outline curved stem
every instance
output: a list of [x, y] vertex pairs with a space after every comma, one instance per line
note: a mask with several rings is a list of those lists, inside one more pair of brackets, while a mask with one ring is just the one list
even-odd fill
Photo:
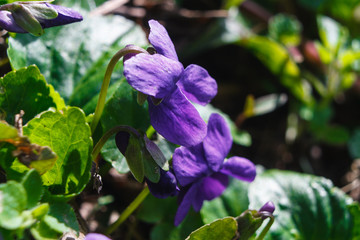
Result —
[[113, 56], [108, 65], [104, 76], [98, 101], [91, 125], [91, 130], [92, 134], [93, 134], [101, 117], [105, 104], [107, 92], [110, 82], [112, 73], [114, 69], [116, 64], [119, 60], [122, 57], [128, 54], [135, 53], [147, 53], [147, 51], [139, 47], [131, 45], [130, 45], [120, 50]]
[[257, 238], [255, 239], [258, 240], [263, 240], [265, 236], [274, 222], [274, 216], [270, 215], [272, 216], [269, 217], [270, 219], [268, 223]]
[[92, 156], [92, 160], [96, 163], [97, 163], [96, 159], [102, 148], [108, 139], [114, 134], [120, 131], [122, 131], [130, 133], [135, 135], [138, 137], [140, 137], [139, 133], [133, 128], [129, 126], [119, 125], [121, 126], [116, 126], [107, 131], [100, 139], [95, 146], [91, 154]]
[[119, 218], [111, 225], [109, 227], [105, 232], [106, 235], [109, 235], [114, 231], [131, 215], [144, 200], [149, 193], [149, 188], [146, 186], [139, 194], [121, 214]]

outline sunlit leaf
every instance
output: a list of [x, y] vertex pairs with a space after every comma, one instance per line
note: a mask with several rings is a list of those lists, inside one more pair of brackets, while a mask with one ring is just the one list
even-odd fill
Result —
[[47, 84], [44, 77], [36, 66], [24, 67], [25, 67], [9, 73], [2, 78], [0, 78], [0, 111], [6, 113], [6, 121], [12, 124], [14, 123], [15, 115], [19, 113], [22, 109], [26, 114], [23, 116], [24, 124], [35, 116], [35, 115], [52, 107], [60, 110], [65, 106], [64, 101], [51, 85]]
[[231, 217], [225, 217], [227, 218], [219, 219], [198, 229], [190, 234], [188, 238], [185, 239], [188, 240], [204, 240], [202, 239], [215, 240], [221, 239], [226, 240], [231, 240], [235, 237], [237, 229], [237, 223], [235, 219], [236, 218]]
[[21, 215], [22, 211], [26, 209], [27, 201], [26, 192], [21, 184], [14, 181], [9, 181], [5, 184], [0, 184], [0, 227], [10, 230], [16, 229], [20, 227], [23, 222], [23, 219]]
[[48, 111], [43, 113], [38, 117], [31, 120], [24, 128], [24, 134], [28, 136], [31, 141], [41, 145], [48, 146], [57, 154], [58, 158], [53, 168], [41, 176], [45, 185], [48, 186], [52, 194], [57, 195], [66, 195], [79, 193], [85, 186], [89, 180], [90, 176], [92, 143], [90, 128], [86, 122], [85, 115], [80, 109], [73, 107], [68, 107], [60, 112], [58, 111]]
[[246, 48], [256, 56], [272, 73], [277, 76], [282, 84], [289, 89], [292, 94], [297, 98], [302, 101], [306, 103], [311, 103], [313, 100], [311, 94], [311, 90], [306, 83], [302, 81], [300, 74], [300, 69], [296, 64], [291, 58], [287, 50], [281, 45], [273, 40], [265, 37], [259, 36], [253, 36], [238, 42], [238, 43]]
[[324, 178], [287, 171], [273, 170], [269, 170], [256, 177], [255, 181], [249, 186], [249, 195], [250, 209], [259, 209], [266, 201], [273, 201], [275, 205], [275, 222], [271, 228], [269, 233], [267, 239], [298, 239], [352, 239], [353, 223], [353, 219], [348, 209], [348, 205], [353, 201], [338, 189], [334, 187], [330, 181]]
[[[64, 26], [51, 28], [47, 29], [41, 38], [37, 38], [27, 34], [19, 34], [14, 38], [9, 38], [9, 46], [8, 53], [12, 67], [18, 69], [32, 64], [36, 64], [47, 80], [61, 95], [70, 105], [74, 105], [82, 107], [95, 96], [99, 92], [107, 65], [114, 54], [128, 44], [143, 46], [147, 44], [144, 32], [135, 23], [120, 16], [84, 16], [84, 20], [81, 22]], [[113, 76], [113, 82], [120, 79], [123, 75], [119, 65], [115, 69]]]

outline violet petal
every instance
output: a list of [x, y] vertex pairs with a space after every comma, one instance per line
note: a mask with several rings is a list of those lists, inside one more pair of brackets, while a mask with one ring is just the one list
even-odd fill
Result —
[[180, 79], [177, 83], [186, 97], [193, 102], [203, 105], [203, 106], [207, 104], [214, 98], [217, 93], [217, 84], [215, 80], [211, 77], [205, 69], [197, 65], [193, 64], [186, 67]]
[[158, 183], [154, 183], [146, 179], [150, 192], [156, 197], [159, 198], [166, 198], [170, 196], [174, 196], [178, 194], [179, 190], [175, 176], [169, 171], [165, 171], [161, 169], [160, 170], [160, 179]]
[[97, 233], [90, 233], [86, 235], [84, 240], [112, 240], [104, 235]]
[[267, 202], [260, 208], [259, 212], [268, 212], [272, 214], [275, 210], [275, 206], [273, 202], [269, 201]]
[[26, 31], [18, 25], [16, 23], [11, 13], [11, 12], [3, 10], [4, 11], [0, 11], [0, 27], [10, 32], [21, 33], [27, 33], [27, 31]]
[[147, 54], [140, 53], [128, 59], [124, 62], [124, 75], [131, 86], [138, 91], [156, 98], [164, 98], [173, 91], [176, 87], [176, 83], [179, 79], [180, 76], [183, 71], [183, 67], [181, 63], [170, 59], [158, 54], [151, 55]]
[[176, 53], [175, 48], [166, 30], [158, 21], [154, 20], [151, 20], [147, 23], [149, 23], [150, 29], [150, 33], [148, 38], [150, 42], [156, 50], [157, 52], [158, 53], [164, 56], [173, 60], [178, 61], [178, 58]]
[[229, 183], [229, 177], [226, 175], [222, 173], [215, 173], [210, 176], [203, 179], [201, 189], [201, 193], [205, 201], [206, 200], [211, 200], [221, 195], [228, 185]]
[[178, 181], [181, 186], [185, 186], [196, 181], [201, 178], [209, 174], [209, 170], [206, 161], [203, 156], [203, 151], [202, 144], [200, 144], [190, 148], [182, 147], [176, 148], [173, 157], [173, 167], [175, 175]]
[[47, 20], [38, 19], [43, 28], [47, 28], [57, 26], [68, 24], [75, 22], [78, 22], [83, 20], [83, 19], [82, 15], [78, 12], [72, 9], [57, 5], [50, 4], [48, 3], [43, 3], [47, 6], [54, 9], [58, 12], [58, 16], [56, 18], [52, 19], [45, 19]]
[[130, 134], [128, 132], [120, 131], [115, 135], [115, 139], [116, 145], [119, 150], [122, 154], [124, 157], [129, 143]]
[[169, 141], [176, 144], [188, 147], [189, 146], [193, 146], [203, 141], [206, 135], [207, 129], [206, 123], [202, 119], [196, 109], [181, 92], [180, 89], [177, 88], [158, 105], [154, 105], [148, 97], [150, 120], [152, 125], [156, 131]]
[[159, 166], [163, 169], [165, 170], [169, 170], [169, 165], [167, 160], [160, 149], [155, 143], [148, 139], [147, 135], [145, 133], [143, 138], [144, 140], [145, 146], [147, 150], [150, 154], [153, 159], [157, 164]]
[[221, 168], [220, 172], [236, 178], [241, 180], [250, 182], [254, 180], [256, 175], [256, 168], [254, 164], [249, 160], [245, 158], [234, 156], [225, 161]]
[[187, 214], [196, 196], [198, 191], [199, 191], [200, 186], [198, 183], [190, 186], [189, 188], [180, 190], [180, 194], [183, 196], [179, 196], [180, 202], [175, 216], [174, 225], [177, 226], [183, 221]]
[[232, 137], [228, 126], [223, 118], [218, 114], [212, 114], [208, 122], [208, 128], [207, 135], [205, 138], [203, 143], [204, 147], [205, 156], [208, 162], [209, 167], [215, 172], [219, 170], [225, 158], [229, 152], [231, 148], [232, 144]]

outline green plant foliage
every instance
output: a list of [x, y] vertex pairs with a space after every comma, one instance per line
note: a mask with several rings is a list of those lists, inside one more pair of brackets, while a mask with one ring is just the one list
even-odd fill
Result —
[[[119, 50], [128, 44], [133, 44], [141, 46], [146, 45], [147, 41], [142, 30], [130, 21], [118, 16], [107, 17], [99, 16], [86, 16], [82, 22], [61, 27], [47, 29], [44, 35], [40, 38], [33, 37], [28, 34], [19, 34], [14, 38], [9, 38], [9, 46], [8, 53], [11, 64], [13, 68], [18, 69], [32, 64], [36, 64], [47, 80], [61, 95], [70, 105], [74, 105], [82, 107], [96, 95], [98, 94], [104, 75], [107, 65], [111, 57]], [[121, 79], [120, 63], [113, 75], [113, 81]]]
[[[145, 132], [150, 124], [149, 115], [147, 109], [147, 103], [141, 106], [137, 102], [137, 92], [131, 88], [124, 78], [113, 85], [109, 91], [108, 97], [101, 120], [102, 131], [105, 132], [114, 127], [120, 125], [130, 125]], [[116, 146], [114, 138], [110, 138], [104, 146], [101, 151], [103, 158], [110, 163], [118, 172], [123, 173], [128, 172], [129, 169], [124, 158]], [[89, 111], [89, 109], [95, 109], [98, 96], [97, 96], [85, 106], [85, 111]]]
[[237, 223], [235, 219], [236, 218], [231, 217], [225, 217], [227, 218], [219, 219], [198, 229], [190, 234], [188, 238], [185, 239], [188, 240], [204, 240], [202, 239], [215, 240], [221, 239], [226, 240], [231, 240], [235, 237], [237, 230]]
[[44, 174], [46, 172], [51, 169], [57, 159], [57, 155], [47, 146], [40, 146], [36, 144], [32, 144], [26, 136], [20, 136], [18, 129], [9, 125], [5, 122], [0, 122], [0, 130], [4, 132], [3, 137], [0, 137], [0, 142], [6, 143], [0, 146], [0, 155], [2, 156], [0, 159], [0, 166], [4, 169], [7, 174], [7, 179], [18, 180], [22, 177], [21, 173], [29, 170], [28, 167], [36, 169], [40, 175]]
[[358, 128], [356, 129], [355, 129], [348, 143], [348, 148], [352, 158], [354, 159], [356, 158], [360, 158], [360, 147], [359, 149], [360, 143], [360, 129]]
[[174, 226], [174, 219], [176, 211], [177, 205], [177, 201], [175, 197], [164, 199], [158, 199], [151, 195], [149, 195], [143, 203], [138, 212], [137, 217], [142, 220], [149, 223], [156, 223], [150, 234], [150, 240], [166, 239], [177, 240], [182, 240], [186, 238], [190, 233], [203, 225], [199, 214], [194, 212], [195, 211], [190, 211], [188, 215], [182, 223], [177, 227]]
[[205, 201], [203, 206], [200, 212], [203, 222], [206, 224], [210, 223], [215, 220], [227, 216], [237, 217], [243, 212], [248, 209], [249, 204], [248, 195], [247, 196], [248, 191], [249, 183], [244, 182], [231, 178], [229, 186], [227, 188], [221, 196], [211, 201]]
[[266, 239], [353, 239], [352, 233], [354, 226], [353, 218], [348, 209], [348, 205], [353, 201], [338, 189], [334, 187], [330, 181], [320, 177], [292, 172], [276, 170], [271, 170], [265, 172], [257, 177], [254, 182], [250, 184], [249, 191], [249, 195], [250, 209], [259, 209], [266, 201], [273, 201], [276, 207], [275, 214], [275, 221]]
[[13, 124], [16, 113], [17, 115], [23, 109], [26, 115], [23, 116], [24, 124], [31, 119], [37, 114], [48, 109], [48, 108], [53, 107], [60, 110], [65, 106], [64, 101], [51, 85], [47, 84], [44, 77], [36, 66], [29, 66], [10, 72], [0, 79], [0, 111], [6, 115], [6, 121]]
[[45, 185], [49, 187], [50, 192], [54, 195], [58, 195], [62, 196], [80, 193], [90, 179], [91, 158], [92, 142], [90, 128], [86, 121], [83, 111], [75, 107], [69, 107], [59, 111], [48, 111], [43, 113], [38, 117], [31, 120], [24, 129], [24, 135], [28, 136], [31, 141], [40, 145], [49, 146], [57, 154], [58, 158], [53, 168], [41, 176]]
[[35, 207], [40, 200], [44, 192], [44, 189], [42, 185], [42, 180], [39, 174], [35, 169], [28, 171], [22, 180], [22, 184], [26, 192], [27, 198], [27, 203], [26, 208], [29, 209]]
[[344, 44], [348, 37], [348, 31], [338, 23], [332, 19], [328, 17], [322, 16], [318, 16], [317, 21], [319, 29], [319, 34], [322, 44], [323, 42], [324, 47], [328, 49], [332, 54], [336, 56], [342, 45]]
[[[80, 230], [74, 213], [70, 206], [64, 203], [40, 203], [43, 193], [42, 179], [35, 169], [34, 169], [27, 172], [21, 182], [9, 181], [5, 184], [0, 184], [0, 232], [3, 236], [5, 240], [19, 239], [23, 239], [25, 229], [30, 229], [36, 239], [58, 239], [62, 234], [62, 233], [71, 231], [76, 232]], [[38, 235], [45, 232], [53, 233], [51, 238], [48, 234]]]
[[9, 125], [5, 122], [0, 121], [0, 130], [1, 132], [0, 141], [5, 141], [3, 140], [18, 138], [18, 130], [14, 127]]
[[26, 192], [24, 188], [21, 184], [14, 181], [9, 181], [5, 184], [0, 184], [0, 227], [5, 229], [12, 230], [19, 228], [23, 223], [24, 220], [22, 216], [22, 211], [25, 210], [27, 203]]
[[147, 109], [147, 103], [141, 106], [137, 102], [137, 92], [128, 84], [124, 78], [121, 81], [117, 82], [114, 86], [115, 91], [112, 91], [105, 105], [101, 120], [101, 124], [104, 132], [118, 125], [129, 125], [137, 129], [139, 129], [145, 132], [150, 125], [150, 121], [149, 116]]
[[271, 18], [271, 19], [269, 23], [269, 33], [270, 37], [271, 37], [279, 42], [280, 42], [287, 46], [296, 46], [300, 43], [302, 26], [300, 22], [293, 16], [284, 14], [278, 14]]
[[307, 85], [301, 80], [299, 67], [296, 64], [291, 58], [287, 50], [281, 45], [275, 41], [269, 38], [261, 36], [254, 36], [245, 39], [238, 42], [238, 44], [244, 47], [254, 54], [274, 75], [278, 76], [281, 83], [290, 90], [292, 94], [300, 100], [306, 103], [310, 103], [313, 101], [312, 97]]
[[93, 10], [97, 7], [107, 1], [105, 0], [56, 0], [55, 3], [56, 4], [69, 7], [72, 8], [76, 8], [81, 9], [85, 11], [89, 11]]
[[44, 239], [55, 240], [60, 238], [64, 233], [71, 232], [79, 233], [79, 227], [76, 216], [72, 208], [68, 204], [59, 202], [61, 203], [51, 203], [49, 211], [47, 215], [45, 215], [43, 219], [35, 224], [31, 229], [31, 232], [35, 239], [40, 240]]

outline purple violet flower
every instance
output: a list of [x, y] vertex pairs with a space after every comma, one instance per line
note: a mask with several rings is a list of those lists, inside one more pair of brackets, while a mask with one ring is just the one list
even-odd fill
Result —
[[150, 181], [146, 178], [145, 179], [150, 191], [155, 197], [160, 198], [166, 198], [172, 196], [174, 196], [178, 194], [179, 190], [176, 179], [173, 173], [169, 170], [170, 171], [165, 171], [160, 168], [160, 179], [158, 183], [154, 183]]
[[142, 93], [148, 95], [149, 111], [151, 123], [155, 130], [165, 138], [171, 142], [180, 145], [189, 147], [200, 143], [206, 135], [207, 127], [197, 111], [190, 101], [203, 105], [206, 105], [217, 94], [217, 86], [216, 82], [208, 73], [205, 69], [197, 65], [192, 64], [184, 69], [183, 65], [179, 62], [174, 46], [166, 30], [161, 24], [154, 20], [149, 20], [150, 29], [149, 40], [157, 52], [153, 55], [142, 53], [126, 57], [124, 63], [124, 74], [128, 82], [133, 88]]
[[97, 233], [90, 233], [86, 235], [84, 240], [112, 240], [104, 235]]
[[267, 212], [271, 214], [273, 214], [275, 210], [275, 206], [273, 202], [271, 201], [266, 202], [260, 209], [259, 212]]
[[23, 33], [29, 32], [37, 36], [41, 35], [44, 31], [41, 29], [62, 25], [68, 24], [84, 20], [80, 13], [72, 9], [56, 5], [50, 4], [46, 2], [37, 1], [35, 2], [17, 2], [0, 6], [0, 27], [10, 32]]
[[207, 135], [202, 143], [191, 147], [181, 147], [176, 149], [173, 156], [173, 166], [175, 175], [178, 181], [181, 186], [179, 196], [179, 206], [175, 218], [175, 225], [181, 224], [191, 206], [193, 207], [195, 211], [200, 211], [204, 200], [211, 200], [219, 196], [226, 188], [229, 182], [228, 175], [241, 180], [250, 182], [254, 180], [256, 173], [255, 165], [247, 159], [235, 156], [223, 161], [229, 152], [232, 144], [232, 139], [230, 131], [224, 119], [219, 114], [211, 114], [208, 125]]

